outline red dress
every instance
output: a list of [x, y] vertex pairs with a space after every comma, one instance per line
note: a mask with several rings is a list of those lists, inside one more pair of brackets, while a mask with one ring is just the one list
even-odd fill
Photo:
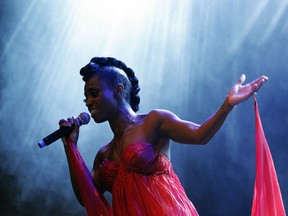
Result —
[[128, 145], [123, 154], [122, 161], [118, 163], [106, 160], [103, 161], [100, 167], [100, 179], [106, 190], [112, 192], [112, 201], [113, 215], [117, 216], [121, 215], [125, 216], [130, 215], [134, 216], [145, 215], [153, 216], [154, 215], [160, 216], [165, 215], [181, 215], [185, 216], [192, 215], [199, 215], [192, 203], [188, 198], [177, 176], [174, 172], [171, 164], [168, 158], [162, 154], [155, 151], [150, 143], [139, 142]]

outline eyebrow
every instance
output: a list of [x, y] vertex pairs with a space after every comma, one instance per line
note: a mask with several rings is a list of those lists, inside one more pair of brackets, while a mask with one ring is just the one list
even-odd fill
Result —
[[95, 91], [95, 90], [99, 92], [100, 90], [101, 92], [101, 88], [99, 87], [92, 86], [90, 87], [86, 90], [85, 88], [84, 91], [84, 95], [87, 96], [87, 92]]

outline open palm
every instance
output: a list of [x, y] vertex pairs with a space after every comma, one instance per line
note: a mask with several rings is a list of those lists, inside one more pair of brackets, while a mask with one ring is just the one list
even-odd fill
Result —
[[246, 78], [247, 77], [243, 74], [242, 74], [239, 79], [231, 89], [228, 94], [228, 102], [233, 106], [238, 104], [246, 100], [252, 95], [260, 89], [265, 81], [269, 80], [268, 79], [266, 76], [262, 76], [249, 83], [245, 85], [242, 85], [244, 82]]

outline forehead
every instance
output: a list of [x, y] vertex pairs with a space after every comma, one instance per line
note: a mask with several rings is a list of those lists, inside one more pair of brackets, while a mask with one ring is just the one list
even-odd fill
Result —
[[101, 89], [108, 88], [107, 81], [104, 79], [102, 79], [97, 76], [93, 76], [89, 78], [86, 82], [84, 88], [84, 92], [86, 92], [92, 89]]

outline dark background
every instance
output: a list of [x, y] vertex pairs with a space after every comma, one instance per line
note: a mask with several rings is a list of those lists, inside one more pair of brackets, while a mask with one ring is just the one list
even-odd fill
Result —
[[[288, 2], [284, 0], [271, 1], [263, 0], [251, 1], [247, 0], [159, 1], [81, 1], [31, 0], [27, 1], [13, 0], [0, 0], [0, 101], [1, 146], [0, 151], [0, 215], [62, 215], [85, 215], [85, 211], [77, 202], [71, 186], [65, 155], [60, 140], [43, 149], [38, 148], [37, 142], [57, 128], [59, 119], [77, 115], [86, 109], [83, 103], [83, 83], [78, 71], [94, 56], [113, 56], [123, 61], [135, 71], [140, 81], [141, 89], [141, 103], [140, 112], [146, 112], [155, 108], [161, 108], [173, 111], [181, 118], [200, 123], [204, 121], [221, 106], [230, 88], [242, 73], [246, 74], [248, 82], [263, 74], [270, 78], [257, 95], [262, 122], [274, 161], [285, 207], [288, 208], [288, 156], [287, 128], [288, 118], [287, 104], [288, 58]], [[173, 143], [171, 151], [173, 165], [188, 195], [202, 216], [250, 215], [251, 211], [255, 176], [255, 128], [253, 100], [249, 100], [234, 109], [219, 132], [206, 146], [192, 146]], [[90, 169], [94, 156], [100, 147], [111, 139], [112, 135], [107, 124], [97, 125], [91, 122], [88, 126], [82, 126], [79, 143], [79, 150]]]

